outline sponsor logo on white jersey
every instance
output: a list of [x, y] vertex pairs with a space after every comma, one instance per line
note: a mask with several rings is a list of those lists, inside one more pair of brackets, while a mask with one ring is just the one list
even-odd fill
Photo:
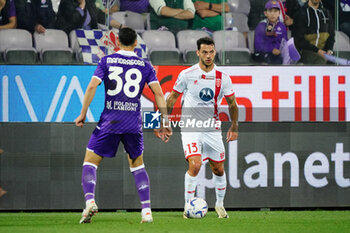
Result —
[[213, 99], [214, 95], [214, 93], [212, 89], [208, 88], [204, 88], [200, 91], [199, 96], [203, 101], [211, 101], [209, 100]]

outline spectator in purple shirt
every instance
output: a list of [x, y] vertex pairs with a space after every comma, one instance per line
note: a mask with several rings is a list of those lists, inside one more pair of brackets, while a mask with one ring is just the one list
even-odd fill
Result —
[[12, 29], [16, 28], [17, 24], [16, 11], [14, 3], [14, 0], [0, 0], [0, 29]]
[[287, 41], [287, 32], [286, 27], [283, 23], [279, 21], [280, 9], [279, 3], [275, 0], [269, 0], [266, 4], [264, 13], [267, 18], [259, 23], [255, 30], [255, 40], [254, 44], [255, 50], [253, 57], [257, 62], [261, 62], [271, 64], [282, 64], [283, 61], [280, 53], [280, 48], [281, 42], [283, 38]]

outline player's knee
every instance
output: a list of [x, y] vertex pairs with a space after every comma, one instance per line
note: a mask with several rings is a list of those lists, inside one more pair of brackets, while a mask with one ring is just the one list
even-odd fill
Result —
[[201, 162], [198, 162], [190, 164], [189, 169], [189, 174], [192, 176], [197, 176], [200, 170], [201, 166]]
[[212, 167], [212, 171], [215, 175], [219, 176], [223, 176], [224, 174], [224, 167], [222, 166], [218, 166], [216, 167]]
[[199, 172], [201, 167], [201, 164], [196, 164], [196, 165], [193, 170], [193, 171], [195, 174], [195, 176], [198, 175]]

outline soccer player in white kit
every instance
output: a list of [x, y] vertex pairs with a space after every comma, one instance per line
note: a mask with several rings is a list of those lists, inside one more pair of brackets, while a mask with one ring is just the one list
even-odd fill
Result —
[[[174, 105], [178, 97], [183, 93], [182, 113], [181, 120], [184, 126], [181, 130], [182, 141], [185, 157], [189, 164], [189, 168], [185, 175], [185, 202], [194, 197], [197, 184], [197, 177], [203, 161], [209, 160], [210, 166], [213, 173], [213, 178], [216, 194], [216, 198], [215, 209], [219, 218], [229, 218], [223, 204], [226, 190], [226, 175], [224, 170], [225, 150], [220, 129], [221, 123], [218, 116], [218, 109], [224, 96], [229, 106], [229, 112], [232, 123], [227, 133], [226, 142], [232, 141], [238, 139], [238, 110], [231, 80], [228, 75], [218, 70], [214, 62], [216, 53], [214, 41], [210, 37], [205, 37], [197, 40], [197, 54], [199, 58], [199, 63], [181, 72], [170, 94], [167, 99], [168, 114], [171, 114]], [[186, 213], [184, 213], [184, 218], [187, 218]]]

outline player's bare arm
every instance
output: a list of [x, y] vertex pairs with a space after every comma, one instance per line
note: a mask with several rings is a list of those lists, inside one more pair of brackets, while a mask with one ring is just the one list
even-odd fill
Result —
[[101, 82], [99, 79], [93, 77], [90, 82], [86, 90], [84, 97], [83, 104], [80, 115], [76, 118], [74, 122], [75, 122], [76, 126], [80, 127], [84, 127], [83, 126], [85, 122], [87, 111], [95, 95], [97, 87]]
[[238, 109], [235, 97], [233, 94], [232, 96], [226, 97], [226, 100], [229, 106], [229, 112], [231, 120], [231, 125], [227, 133], [226, 142], [237, 140], [238, 136]]
[[172, 91], [168, 97], [167, 96], [166, 105], [168, 114], [172, 114], [171, 113], [173, 109], [174, 104], [176, 103], [177, 99], [180, 95], [179, 93]]
[[[168, 118], [167, 113], [167, 109], [165, 100], [164, 95], [160, 86], [159, 83], [153, 83], [149, 85], [149, 86], [155, 97], [156, 104], [162, 115], [162, 118], [167, 120]], [[172, 130], [168, 123], [167, 126], [162, 125], [162, 127], [160, 131], [157, 131], [155, 132], [156, 136], [162, 139], [162, 141], [167, 142], [169, 141], [171, 134], [172, 136]], [[162, 123], [164, 122], [163, 120]]]

